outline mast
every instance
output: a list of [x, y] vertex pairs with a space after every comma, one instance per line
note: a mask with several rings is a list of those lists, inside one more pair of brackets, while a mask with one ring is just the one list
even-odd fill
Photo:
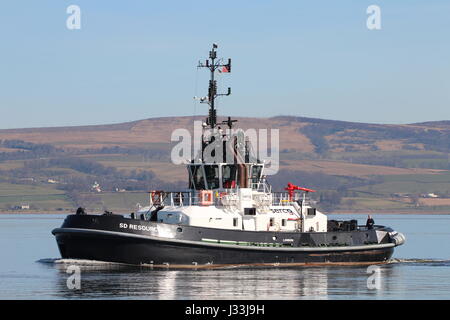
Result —
[[[204, 180], [207, 189], [211, 189], [210, 185], [218, 185], [213, 189], [234, 187], [247, 188], [250, 184], [250, 174], [253, 174], [253, 169], [255, 165], [259, 165], [259, 161], [252, 161], [250, 158], [250, 145], [245, 136], [243, 130], [233, 133], [232, 128], [237, 121], [228, 116], [226, 120], [218, 122], [215, 101], [219, 96], [227, 96], [231, 94], [231, 89], [229, 86], [226, 93], [218, 93], [217, 82], [215, 78], [215, 72], [227, 73], [231, 72], [231, 59], [228, 59], [226, 64], [222, 58], [217, 58], [217, 50], [218, 46], [214, 43], [209, 53], [209, 58], [203, 61], [199, 61], [197, 68], [206, 68], [210, 71], [210, 76], [208, 88], [208, 95], [200, 98], [200, 103], [207, 103], [209, 106], [208, 116], [202, 130], [201, 143], [201, 148], [198, 155], [188, 166], [190, 177], [190, 182], [195, 190], [205, 188], [202, 184]], [[229, 172], [230, 176], [225, 183], [222, 177], [223, 169], [225, 165]], [[229, 130], [222, 131], [220, 125], [227, 126]], [[200, 160], [200, 164], [194, 160]]]
[[206, 124], [212, 129], [216, 128], [217, 122], [217, 111], [215, 107], [215, 99], [219, 96], [227, 96], [231, 94], [231, 89], [229, 86], [227, 93], [217, 94], [217, 82], [214, 77], [215, 75], [215, 71], [217, 70], [228, 73], [231, 72], [231, 59], [228, 59], [228, 63], [226, 64], [223, 63], [223, 59], [217, 59], [217, 54], [216, 49], [218, 48], [217, 44], [213, 43], [212, 49], [209, 53], [209, 59], [204, 62], [206, 63], [199, 62], [198, 67], [201, 68], [208, 68], [210, 71], [210, 77], [208, 91], [208, 96], [200, 100], [201, 103], [209, 103], [209, 112], [208, 117], [206, 120]]

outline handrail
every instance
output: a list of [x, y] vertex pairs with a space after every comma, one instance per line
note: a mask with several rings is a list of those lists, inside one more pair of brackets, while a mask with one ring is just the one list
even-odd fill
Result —
[[[181, 206], [204, 205], [200, 196], [201, 190], [193, 190], [189, 191], [172, 191], [168, 192], [160, 191], [156, 191], [150, 192], [150, 207], [155, 207], [160, 205], [167, 206]], [[269, 202], [271, 198], [271, 205], [280, 206], [291, 206], [293, 202], [297, 202], [300, 198], [298, 193], [295, 194], [293, 199], [290, 199], [288, 192], [270, 192], [270, 188], [267, 184], [261, 183], [257, 183], [259, 188], [252, 188], [261, 193], [253, 195], [255, 200], [266, 196]], [[211, 205], [218, 206], [235, 206], [239, 200], [239, 194], [238, 189], [232, 189], [226, 189], [222, 191], [216, 190], [211, 190], [213, 194]], [[222, 200], [223, 196], [227, 199], [226, 204]], [[303, 202], [303, 206], [307, 203]]]
[[259, 192], [268, 193], [272, 193], [271, 186], [265, 181], [261, 181], [256, 183], [251, 183], [251, 188]]
[[[160, 191], [160, 196], [156, 204], [153, 199], [154, 192], [150, 192], [150, 207], [158, 205], [167, 206], [187, 206], [198, 205], [202, 204], [202, 200], [200, 196], [200, 190], [191, 191], [172, 191], [166, 192]], [[216, 205], [218, 204], [218, 196], [217, 192], [213, 191], [213, 204]]]

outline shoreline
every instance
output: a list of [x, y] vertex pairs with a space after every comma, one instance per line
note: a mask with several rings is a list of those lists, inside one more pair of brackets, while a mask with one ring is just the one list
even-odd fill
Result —
[[[378, 211], [374, 210], [334, 210], [336, 211], [323, 212], [324, 214], [329, 215], [390, 215], [388, 214], [395, 215], [446, 215], [450, 215], [450, 211], [436, 211], [432, 210], [428, 211], [418, 211], [396, 210], [382, 210]], [[40, 211], [38, 210], [34, 211], [16, 210], [4, 211], [0, 211], [0, 215], [13, 215], [32, 214], [41, 215], [45, 214], [50, 215], [65, 215], [74, 214], [76, 211], [76, 209], [72, 210], [68, 210], [60, 211], [54, 210]], [[121, 213], [120, 210], [113, 211], [113, 213], [122, 215], [130, 213], [126, 212]], [[102, 214], [103, 212], [92, 211], [93, 214]]]
[[328, 215], [347, 215], [356, 214], [361, 215], [359, 214], [372, 215], [385, 215], [389, 214], [410, 215], [450, 215], [450, 211], [447, 210], [443, 211], [432, 210], [428, 211], [424, 210], [425, 211], [419, 211], [397, 210], [369, 210], [365, 211], [359, 210], [334, 210], [336, 211], [332, 211], [325, 213]]

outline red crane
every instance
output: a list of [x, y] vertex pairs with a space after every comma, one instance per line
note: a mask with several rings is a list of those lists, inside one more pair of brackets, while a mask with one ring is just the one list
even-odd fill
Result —
[[289, 200], [292, 201], [292, 197], [293, 197], [295, 191], [298, 190], [304, 191], [307, 192], [316, 192], [316, 190], [300, 187], [293, 184], [289, 182], [286, 188], [284, 190], [288, 191], [289, 196]]

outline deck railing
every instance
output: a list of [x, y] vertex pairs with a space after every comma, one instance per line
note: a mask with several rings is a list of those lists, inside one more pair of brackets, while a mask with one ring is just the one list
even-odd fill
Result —
[[256, 183], [250, 183], [252, 189], [257, 191], [259, 192], [268, 193], [272, 193], [272, 189], [270, 185], [264, 180], [261, 181]]
[[[150, 207], [158, 207], [159, 205], [170, 206], [181, 206], [204, 205], [227, 206], [235, 206], [238, 204], [239, 200], [238, 194], [236, 189], [229, 189], [222, 191], [215, 190], [195, 191], [174, 191], [170, 192], [154, 191], [150, 193]], [[265, 186], [261, 186], [263, 194], [255, 194], [254, 199], [259, 203], [263, 203], [266, 205], [283, 206], [292, 205], [292, 202], [298, 202], [301, 198], [299, 193], [295, 193], [291, 200], [287, 192], [266, 192], [268, 191]], [[271, 202], [269, 195], [266, 199], [270, 202], [262, 201], [261, 196], [267, 195], [271, 194]], [[205, 192], [209, 194], [205, 197], [201, 192]]]
[[296, 202], [300, 200], [301, 198], [299, 193], [294, 193], [292, 199], [291, 199], [288, 192], [273, 192], [272, 194], [273, 198], [272, 202], [273, 204], [278, 206], [291, 205], [292, 202]]
[[210, 203], [210, 205], [221, 205], [220, 202], [223, 192], [213, 191], [215, 190], [210, 190], [211, 197], [206, 200], [201, 197], [201, 191], [178, 191], [167, 192], [159, 191], [150, 193], [150, 206], [154, 206], [156, 207], [160, 205], [169, 206], [183, 206], [200, 205], [204, 205]]

